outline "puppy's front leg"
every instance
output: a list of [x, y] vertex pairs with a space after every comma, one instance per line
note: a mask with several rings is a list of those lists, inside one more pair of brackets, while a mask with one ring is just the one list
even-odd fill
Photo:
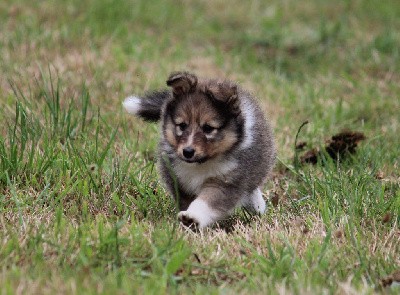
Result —
[[192, 226], [198, 229], [206, 227], [223, 218], [235, 208], [237, 202], [233, 196], [229, 194], [230, 190], [223, 187], [209, 186], [202, 189], [199, 195], [189, 206], [186, 211], [181, 211], [178, 215], [178, 219], [186, 226], [190, 227]]

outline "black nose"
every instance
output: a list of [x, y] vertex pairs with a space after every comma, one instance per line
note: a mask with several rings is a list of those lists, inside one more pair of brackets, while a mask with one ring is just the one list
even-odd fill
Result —
[[187, 147], [183, 149], [183, 156], [188, 159], [192, 158], [194, 156], [195, 152], [195, 150], [194, 149], [190, 147]]

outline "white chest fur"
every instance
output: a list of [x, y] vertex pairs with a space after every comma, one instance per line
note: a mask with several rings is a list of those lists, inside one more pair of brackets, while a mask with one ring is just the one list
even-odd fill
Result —
[[174, 171], [177, 177], [179, 182], [186, 191], [193, 194], [197, 196], [200, 192], [202, 186], [205, 181], [209, 178], [216, 177], [223, 178], [227, 175], [234, 169], [237, 167], [237, 162], [233, 160], [222, 159], [218, 157], [201, 164], [195, 163], [188, 163], [181, 161], [177, 162], [174, 166]]

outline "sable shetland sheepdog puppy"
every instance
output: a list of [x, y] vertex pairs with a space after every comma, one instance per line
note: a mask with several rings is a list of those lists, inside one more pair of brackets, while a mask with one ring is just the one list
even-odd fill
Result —
[[264, 213], [266, 206], [261, 190], [262, 186], [273, 166], [276, 156], [272, 131], [261, 110], [250, 94], [232, 82], [222, 80], [202, 79], [188, 72], [177, 72], [171, 74], [166, 83], [173, 91], [167, 90], [150, 92], [140, 97], [130, 96], [122, 103], [127, 111], [149, 121], [161, 121], [161, 139], [159, 145], [158, 160], [159, 170], [167, 189], [175, 198], [179, 205], [178, 218], [183, 225], [199, 229], [208, 226], [230, 214], [237, 206], [243, 206], [254, 213]]

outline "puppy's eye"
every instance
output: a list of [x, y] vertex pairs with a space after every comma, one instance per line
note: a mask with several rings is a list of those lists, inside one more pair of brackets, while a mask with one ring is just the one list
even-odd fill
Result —
[[180, 130], [183, 131], [187, 128], [187, 124], [182, 122], [183, 123], [177, 124], [177, 125]]
[[206, 124], [204, 125], [203, 125], [202, 129], [204, 133], [209, 134], [215, 130], [216, 128], [213, 127], [207, 124]]

